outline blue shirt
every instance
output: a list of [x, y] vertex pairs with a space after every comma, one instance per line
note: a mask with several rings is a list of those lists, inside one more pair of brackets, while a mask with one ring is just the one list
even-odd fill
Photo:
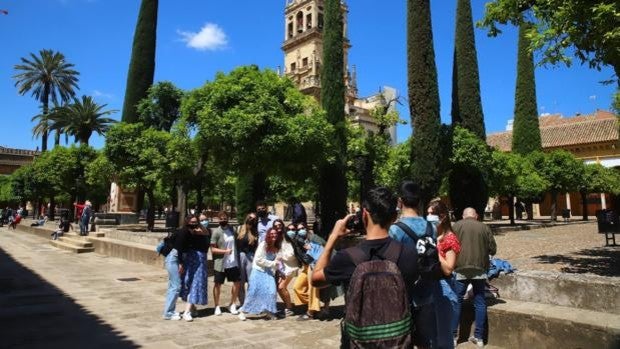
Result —
[[273, 222], [280, 217], [270, 214], [265, 218], [258, 218], [257, 229], [258, 233], [259, 243], [263, 242], [265, 239], [267, 231], [273, 226]]
[[[419, 306], [431, 303], [433, 299], [432, 295], [434, 287], [437, 281], [427, 280], [419, 280], [415, 285], [412, 292], [412, 302], [414, 306]], [[426, 229], [428, 222], [423, 217], [417, 216], [419, 217], [402, 217], [398, 220], [404, 223], [413, 230], [417, 237], [420, 238], [426, 234]], [[398, 226], [392, 225], [389, 230], [390, 237], [395, 240], [400, 242], [406, 246], [410, 246], [414, 249], [416, 249], [416, 242]], [[436, 231], [433, 229], [434, 238], [436, 239]]]

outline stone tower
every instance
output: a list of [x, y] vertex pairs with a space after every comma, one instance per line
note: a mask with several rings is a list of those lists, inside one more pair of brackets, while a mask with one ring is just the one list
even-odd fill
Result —
[[[297, 84], [299, 90], [320, 100], [321, 80], [320, 76], [321, 72], [323, 52], [323, 0], [286, 0], [284, 23], [284, 41], [282, 47], [284, 54], [284, 74]], [[370, 111], [377, 106], [388, 102], [397, 97], [396, 90], [385, 86], [378, 94], [363, 98], [358, 97], [357, 81], [357, 73], [354, 65], [351, 71], [348, 65], [348, 55], [351, 45], [347, 37], [348, 19], [347, 20], [348, 7], [343, 0], [340, 5], [343, 16], [343, 48], [344, 80], [346, 89], [345, 104], [345, 113], [352, 122], [359, 125], [369, 131], [374, 131], [378, 129], [376, 121], [370, 116]], [[395, 127], [391, 127], [388, 131], [392, 139], [392, 143], [396, 144], [396, 134]], [[390, 110], [394, 107], [394, 103], [390, 103]]]

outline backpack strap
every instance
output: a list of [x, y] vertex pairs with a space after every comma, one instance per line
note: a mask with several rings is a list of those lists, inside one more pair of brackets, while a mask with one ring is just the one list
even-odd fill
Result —
[[427, 222], [425, 233], [425, 237], [429, 237], [433, 238], [433, 228], [431, 223], [429, 222]]
[[[395, 263], [397, 263], [401, 253], [402, 249], [402, 244], [398, 243], [391, 239], [384, 253], [380, 257], [385, 260], [389, 260]], [[360, 248], [356, 246], [357, 247], [350, 248], [345, 251], [349, 256], [353, 262], [356, 266], [360, 264], [369, 260], [369, 256]]]
[[[419, 238], [411, 228], [403, 222], [400, 221], [393, 224], [397, 226], [402, 230], [416, 243]], [[428, 229], [428, 225], [430, 225], [431, 224], [427, 224], [427, 231]]]
[[367, 261], [368, 257], [364, 251], [360, 248], [356, 246], [355, 247], [347, 249], [345, 251], [349, 256], [353, 262], [356, 266], [363, 262]]
[[393, 240], [390, 240], [389, 244], [384, 253], [383, 256], [385, 260], [389, 260], [395, 263], [397, 263], [401, 253], [403, 245]]

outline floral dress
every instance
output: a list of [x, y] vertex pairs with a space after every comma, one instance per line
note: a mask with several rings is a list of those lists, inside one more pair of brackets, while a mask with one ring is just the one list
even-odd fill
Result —
[[[257, 315], [266, 312], [274, 314], [277, 312], [276, 304], [277, 300], [277, 291], [273, 268], [268, 267], [258, 268], [254, 267], [249, 279], [249, 286], [243, 306], [241, 310], [246, 313]], [[265, 259], [268, 261], [275, 261], [276, 254], [271, 252], [265, 251]], [[265, 247], [259, 245], [259, 249]], [[257, 263], [256, 259], [253, 263]]]

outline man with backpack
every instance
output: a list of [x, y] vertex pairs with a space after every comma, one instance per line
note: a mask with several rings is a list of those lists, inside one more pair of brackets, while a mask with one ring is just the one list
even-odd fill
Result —
[[[429, 270], [423, 270], [420, 266], [420, 271], [425, 277], [417, 281], [412, 292], [412, 308], [414, 344], [419, 348], [431, 348], [436, 334], [436, 322], [432, 296], [433, 288], [437, 287], [439, 275], [434, 279], [433, 263], [439, 270], [439, 262], [435, 254], [435, 260], [425, 261], [425, 267]], [[406, 180], [400, 184], [398, 203], [401, 213], [399, 221], [390, 227], [389, 234], [391, 238], [415, 249], [419, 240], [426, 238], [436, 239], [432, 225], [419, 214], [418, 209], [420, 202], [420, 187], [412, 181]]]
[[369, 191], [366, 199], [362, 206], [361, 222], [366, 233], [365, 239], [356, 246], [339, 251], [330, 259], [337, 241], [351, 232], [350, 225], [346, 223], [355, 217], [354, 213], [337, 221], [316, 264], [312, 277], [312, 284], [316, 287], [324, 287], [330, 284], [343, 285], [348, 289], [345, 297], [346, 305], [346, 314], [341, 329], [341, 347], [375, 347], [413, 348], [411, 337], [411, 318], [409, 301], [414, 283], [419, 278], [417, 262], [417, 252], [413, 246], [406, 246], [391, 239], [388, 234], [388, 229], [397, 216], [396, 198], [387, 188], [376, 188]]

